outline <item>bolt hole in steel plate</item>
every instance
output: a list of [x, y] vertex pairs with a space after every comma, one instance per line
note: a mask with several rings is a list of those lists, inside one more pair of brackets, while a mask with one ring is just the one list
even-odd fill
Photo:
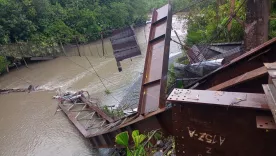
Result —
[[274, 121], [273, 122], [273, 117], [267, 116], [257, 116], [256, 118], [256, 122], [257, 128], [266, 129], [276, 129], [276, 125]]

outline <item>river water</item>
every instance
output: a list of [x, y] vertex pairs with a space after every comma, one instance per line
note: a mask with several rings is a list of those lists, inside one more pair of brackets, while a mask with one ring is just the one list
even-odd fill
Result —
[[[86, 55], [101, 78], [106, 87], [111, 91], [112, 95], [105, 95], [105, 89], [93, 70], [86, 57], [72, 56], [78, 52], [75, 46], [66, 46], [65, 50], [69, 55], [68, 57], [62, 56], [52, 60], [28, 65], [29, 68], [22, 67], [17, 70], [10, 71], [10, 73], [0, 77], [0, 88], [24, 88], [31, 84], [37, 87], [43, 91], [27, 93], [13, 93], [0, 96], [0, 156], [76, 156], [99, 155], [98, 150], [93, 149], [89, 141], [82, 136], [74, 126], [73, 126], [62, 112], [55, 113], [57, 108], [57, 101], [52, 99], [52, 96], [56, 95], [56, 90], [70, 91], [87, 90], [91, 96], [100, 99], [103, 105], [118, 105], [119, 103], [130, 90], [132, 85], [137, 81], [143, 72], [144, 62], [148, 36], [150, 25], [144, 27], [140, 27], [135, 29], [137, 39], [143, 55], [126, 60], [121, 63], [124, 71], [118, 72], [116, 62], [112, 54], [112, 48], [108, 38], [104, 40], [105, 51], [105, 55], [102, 54], [101, 42], [99, 41], [80, 46], [81, 55]], [[187, 32], [181, 27], [186, 22], [178, 18], [180, 15], [173, 15], [173, 27], [183, 40]], [[175, 43], [171, 42], [170, 57], [174, 57], [181, 54], [181, 47]], [[177, 40], [176, 35], [172, 31], [172, 39]]]

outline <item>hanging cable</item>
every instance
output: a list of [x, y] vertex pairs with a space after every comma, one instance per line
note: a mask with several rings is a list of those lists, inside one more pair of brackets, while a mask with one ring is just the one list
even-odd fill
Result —
[[[85, 56], [85, 57], [91, 66], [97, 76], [106, 90], [107, 91], [108, 90], [106, 86], [103, 82], [101, 78], [98, 74], [94, 68], [92, 64], [86, 55]], [[119, 103], [118, 104], [120, 103], [118, 99], [115, 98], [112, 94], [111, 92], [110, 94], [114, 100], [115, 100]]]

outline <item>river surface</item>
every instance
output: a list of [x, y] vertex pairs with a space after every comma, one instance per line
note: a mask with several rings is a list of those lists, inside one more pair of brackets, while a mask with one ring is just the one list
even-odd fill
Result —
[[[129, 92], [133, 85], [139, 78], [143, 72], [144, 62], [150, 25], [134, 29], [143, 55], [122, 61], [123, 72], [118, 72], [111, 45], [108, 38], [104, 40], [105, 53], [103, 57], [102, 50], [100, 41], [94, 42], [80, 46], [80, 50], [82, 57], [72, 55], [78, 54], [76, 47], [68, 45], [64, 48], [69, 55], [68, 57], [62, 56], [52, 60], [28, 65], [29, 68], [22, 67], [3, 76], [0, 76], [0, 88], [26, 88], [30, 84], [36, 86], [43, 91], [27, 93], [13, 93], [0, 96], [0, 156], [77, 156], [100, 155], [97, 149], [93, 149], [89, 141], [83, 137], [62, 112], [55, 113], [57, 108], [57, 101], [52, 99], [52, 96], [56, 95], [57, 90], [70, 91], [87, 90], [91, 96], [101, 100], [102, 105], [118, 105], [125, 95]], [[173, 15], [173, 27], [177, 32], [182, 40], [186, 37], [186, 31], [181, 27], [186, 22], [178, 18], [180, 15]], [[170, 57], [174, 57], [181, 54], [181, 47], [177, 44], [171, 41]], [[105, 88], [93, 70], [87, 59], [87, 57], [101, 78], [106, 87], [111, 91], [112, 96], [105, 94]], [[177, 40], [176, 36], [172, 30], [172, 39]]]

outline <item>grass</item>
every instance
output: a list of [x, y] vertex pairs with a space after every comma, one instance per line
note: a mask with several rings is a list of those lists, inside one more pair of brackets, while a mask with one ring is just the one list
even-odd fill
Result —
[[108, 95], [111, 94], [111, 91], [107, 89], [106, 91], [105, 89], [105, 93]]

